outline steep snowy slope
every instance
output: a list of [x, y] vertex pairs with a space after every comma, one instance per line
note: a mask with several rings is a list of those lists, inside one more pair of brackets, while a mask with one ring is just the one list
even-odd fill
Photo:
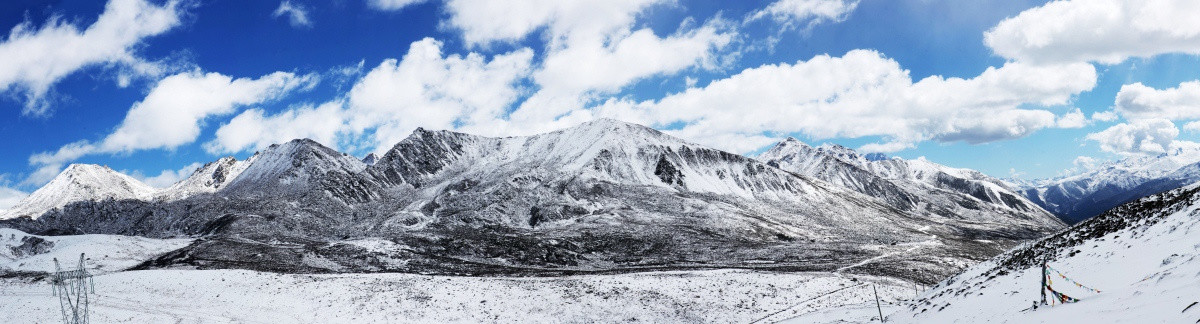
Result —
[[82, 164], [71, 164], [50, 182], [24, 199], [15, 206], [0, 215], [0, 219], [7, 219], [21, 217], [37, 218], [47, 211], [65, 206], [74, 202], [112, 200], [139, 199], [148, 199], [154, 194], [155, 189], [133, 178], [115, 171], [105, 166]]
[[[923, 323], [937, 322], [1086, 323], [1192, 323], [1200, 321], [1200, 294], [1200, 230], [1200, 184], [1194, 184], [1122, 205], [1055, 235], [1005, 253], [943, 282], [909, 306], [889, 316], [889, 321]], [[1073, 303], [1032, 307], [1034, 301], [1040, 301], [1041, 262], [1048, 264], [1050, 287], [1080, 301]]]
[[1015, 193], [1002, 182], [974, 170], [951, 168], [921, 159], [915, 160], [889, 159], [875, 154], [871, 160], [850, 149], [837, 145], [810, 146], [793, 138], [789, 138], [761, 154], [757, 159], [786, 170], [814, 177], [883, 199], [889, 204], [901, 210], [924, 212], [948, 218], [984, 222], [1021, 222], [1046, 225], [1058, 223], [1053, 216], [1026, 199]]
[[171, 186], [160, 191], [155, 194], [156, 199], [175, 200], [183, 199], [195, 195], [215, 192], [222, 189], [241, 174], [249, 164], [245, 162], [238, 161], [232, 157], [225, 157], [204, 165], [187, 178]]
[[1060, 178], [1020, 182], [1019, 189], [1024, 196], [1070, 223], [1078, 222], [1098, 214], [1123, 203], [1195, 182], [1200, 180], [1200, 149], [1180, 149], [1155, 156], [1134, 157], [1119, 161], [1111, 162], [1078, 174]]

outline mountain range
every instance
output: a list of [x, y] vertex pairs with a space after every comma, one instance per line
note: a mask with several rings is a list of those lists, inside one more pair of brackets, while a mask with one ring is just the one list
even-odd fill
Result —
[[1076, 223], [1102, 213], [1124, 203], [1200, 181], [1200, 149], [1179, 148], [1169, 152], [1156, 155], [1131, 157], [1122, 160], [1109, 162], [1075, 174], [1051, 179], [1028, 181], [1011, 180], [1018, 191], [1032, 201], [1069, 223]]
[[389, 271], [462, 274], [520, 273], [539, 274], [729, 267], [789, 270], [842, 271], [885, 275], [932, 282], [1023, 241], [1061, 230], [1064, 223], [1014, 192], [1002, 182], [973, 171], [942, 166], [927, 161], [891, 159], [878, 155], [860, 156], [848, 149], [829, 146], [814, 148], [790, 139], [755, 159], [694, 144], [643, 126], [604, 119], [553, 132], [531, 136], [494, 138], [454, 132], [418, 129], [381, 156], [359, 159], [304, 138], [270, 146], [242, 162], [227, 157], [208, 164], [172, 187], [156, 191], [106, 167], [73, 165], [6, 215], [0, 225], [38, 234], [100, 233], [157, 237], [199, 237], [193, 244], [142, 264], [139, 268], [240, 268], [286, 272], [366, 272]]

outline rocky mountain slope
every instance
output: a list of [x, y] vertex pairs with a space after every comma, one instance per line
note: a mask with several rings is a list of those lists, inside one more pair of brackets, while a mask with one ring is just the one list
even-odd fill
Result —
[[1200, 180], [1200, 150], [1181, 148], [1169, 153], [1152, 156], [1135, 157], [1107, 163], [1075, 175], [1052, 179], [1017, 182], [1020, 192], [1031, 200], [1069, 223], [1075, 223], [1099, 214], [1118, 205], [1143, 197], [1183, 186]]
[[[1146, 197], [1114, 208], [1060, 233], [1009, 251], [989, 261], [975, 266], [941, 283], [900, 311], [889, 316], [889, 321], [922, 323], [937, 322], [987, 322], [1000, 321], [1016, 323], [1047, 322], [1081, 322], [1193, 323], [1200, 319], [1197, 279], [1200, 275], [1200, 191], [1200, 183]], [[1042, 300], [1039, 286], [1044, 275], [1053, 289], [1079, 301], [1065, 304], [1032, 306]], [[1043, 274], [1041, 266], [1044, 261], [1048, 267], [1048, 274]]]
[[1003, 182], [973, 170], [953, 168], [933, 163], [923, 159], [905, 160], [876, 154], [869, 157], [861, 155], [851, 149], [838, 145], [825, 145], [814, 147], [793, 138], [789, 138], [761, 154], [758, 159], [779, 168], [816, 178], [882, 199], [897, 209], [935, 215], [955, 220], [985, 222], [1000, 220], [1029, 222], [1033, 224], [1047, 225], [1054, 223], [1050, 214], [1012, 190]]
[[232, 157], [225, 157], [216, 161], [205, 164], [188, 177], [155, 194], [156, 199], [177, 200], [203, 194], [210, 194], [224, 188], [233, 180], [250, 164], [242, 161], [238, 161]]
[[370, 165], [309, 140], [296, 140], [267, 148], [244, 162], [217, 161], [226, 171], [198, 171], [194, 176], [205, 189], [179, 199], [134, 199], [76, 202], [39, 216], [0, 221], [0, 225], [36, 234], [94, 233], [168, 237], [197, 237], [193, 244], [146, 263], [140, 268], [241, 268], [286, 272], [359, 272], [396, 271], [471, 274], [504, 273], [556, 274], [692, 268], [748, 268], [853, 272], [892, 276], [930, 282], [1020, 242], [1057, 230], [1063, 225], [1047, 215], [1012, 213], [988, 217], [941, 215], [919, 208], [902, 209], [887, 200], [776, 167], [760, 161], [682, 141], [647, 127], [610, 120], [600, 120], [567, 129], [535, 136], [494, 138], [444, 131], [417, 130]]

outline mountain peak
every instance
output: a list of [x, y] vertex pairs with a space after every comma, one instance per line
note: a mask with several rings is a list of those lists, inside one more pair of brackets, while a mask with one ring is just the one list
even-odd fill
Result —
[[71, 164], [46, 185], [29, 195], [0, 218], [12, 218], [26, 216], [37, 218], [47, 211], [80, 201], [114, 199], [118, 200], [127, 199], [142, 199], [150, 197], [157, 190], [131, 177], [113, 170], [106, 166], [91, 164]]
[[363, 163], [369, 166], [369, 165], [373, 165], [379, 160], [379, 156], [377, 154], [373, 153], [369, 153], [369, 154], [365, 156], [362, 160]]
[[610, 132], [614, 131], [619, 132], [641, 132], [645, 134], [653, 134], [653, 136], [666, 136], [661, 132], [651, 127], [635, 124], [631, 122], [618, 120], [609, 118], [601, 118], [588, 121], [574, 127], [564, 128], [564, 131], [581, 131], [586, 130], [605, 131]]
[[186, 198], [196, 194], [217, 192], [238, 177], [247, 166], [247, 162], [235, 160], [231, 155], [206, 164], [196, 170], [188, 177], [161, 191], [156, 195], [156, 199], [175, 200]]
[[853, 149], [843, 146], [839, 144], [832, 144], [829, 143], [820, 145], [817, 149], [831, 153], [839, 158], [844, 159], [856, 160], [860, 158], [858, 152]]

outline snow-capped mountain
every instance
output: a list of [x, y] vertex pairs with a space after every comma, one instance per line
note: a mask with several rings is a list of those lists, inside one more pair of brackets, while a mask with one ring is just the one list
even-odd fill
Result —
[[231, 157], [225, 157], [216, 161], [208, 163], [193, 172], [190, 176], [155, 194], [157, 199], [176, 200], [206, 193], [213, 193], [226, 187], [231, 181], [239, 176], [249, 164]]
[[1152, 156], [1135, 157], [1107, 163], [1075, 175], [1052, 179], [1017, 182], [1023, 195], [1069, 223], [1079, 222], [1116, 206], [1139, 198], [1180, 187], [1200, 180], [1200, 149], [1181, 149], [1168, 153]]
[[790, 137], [761, 154], [758, 159], [779, 168], [817, 178], [885, 200], [889, 205], [902, 210], [930, 213], [949, 218], [977, 221], [994, 221], [998, 219], [1019, 219], [1035, 222], [1054, 222], [1052, 215], [1007, 187], [1005, 183], [973, 170], [948, 167], [922, 159], [908, 160], [887, 157], [881, 154], [874, 154], [869, 157], [860, 155], [854, 150], [838, 145], [823, 145], [814, 147]]
[[314, 190], [322, 190], [343, 201], [367, 201], [374, 193], [369, 180], [360, 176], [367, 166], [352, 156], [339, 152], [308, 139], [296, 139], [283, 144], [274, 144], [247, 159], [245, 168], [223, 191], [250, 197], [276, 197], [305, 194]]
[[[1121, 205], [1053, 236], [1016, 248], [942, 282], [900, 311], [888, 316], [888, 321], [922, 323], [946, 322], [1079, 323], [1194, 323], [1200, 316], [1199, 302], [1200, 252], [1200, 182]], [[1062, 305], [1049, 291], [1045, 295], [1057, 305], [1040, 305], [1043, 275], [1053, 290], [1079, 301]], [[1042, 269], [1043, 261], [1048, 266], [1045, 274]]]
[[177, 192], [203, 192], [181, 198], [111, 203], [84, 201], [49, 212], [40, 218], [0, 222], [30, 233], [89, 233], [128, 234], [152, 237], [200, 237], [197, 242], [140, 267], [244, 268], [288, 272], [410, 271], [469, 274], [548, 272], [565, 273], [661, 268], [745, 267], [869, 273], [931, 282], [1024, 240], [1040, 237], [1063, 226], [1052, 217], [1033, 214], [996, 214], [991, 217], [955, 217], [897, 208], [888, 201], [802, 174], [786, 171], [761, 161], [683, 141], [647, 127], [610, 120], [598, 120], [570, 128], [533, 136], [494, 138], [453, 132], [418, 129], [371, 165], [307, 139], [270, 146], [244, 162], [218, 161], [227, 178], [209, 183], [218, 168], [206, 167], [184, 182], [204, 184], [204, 190], [181, 190]]
[[35, 191], [12, 208], [0, 214], [0, 219], [27, 217], [34, 219], [53, 209], [62, 207], [74, 202], [85, 201], [124, 200], [143, 200], [151, 198], [157, 190], [131, 177], [115, 171], [105, 166], [85, 164], [71, 164], [51, 181], [41, 188]]

